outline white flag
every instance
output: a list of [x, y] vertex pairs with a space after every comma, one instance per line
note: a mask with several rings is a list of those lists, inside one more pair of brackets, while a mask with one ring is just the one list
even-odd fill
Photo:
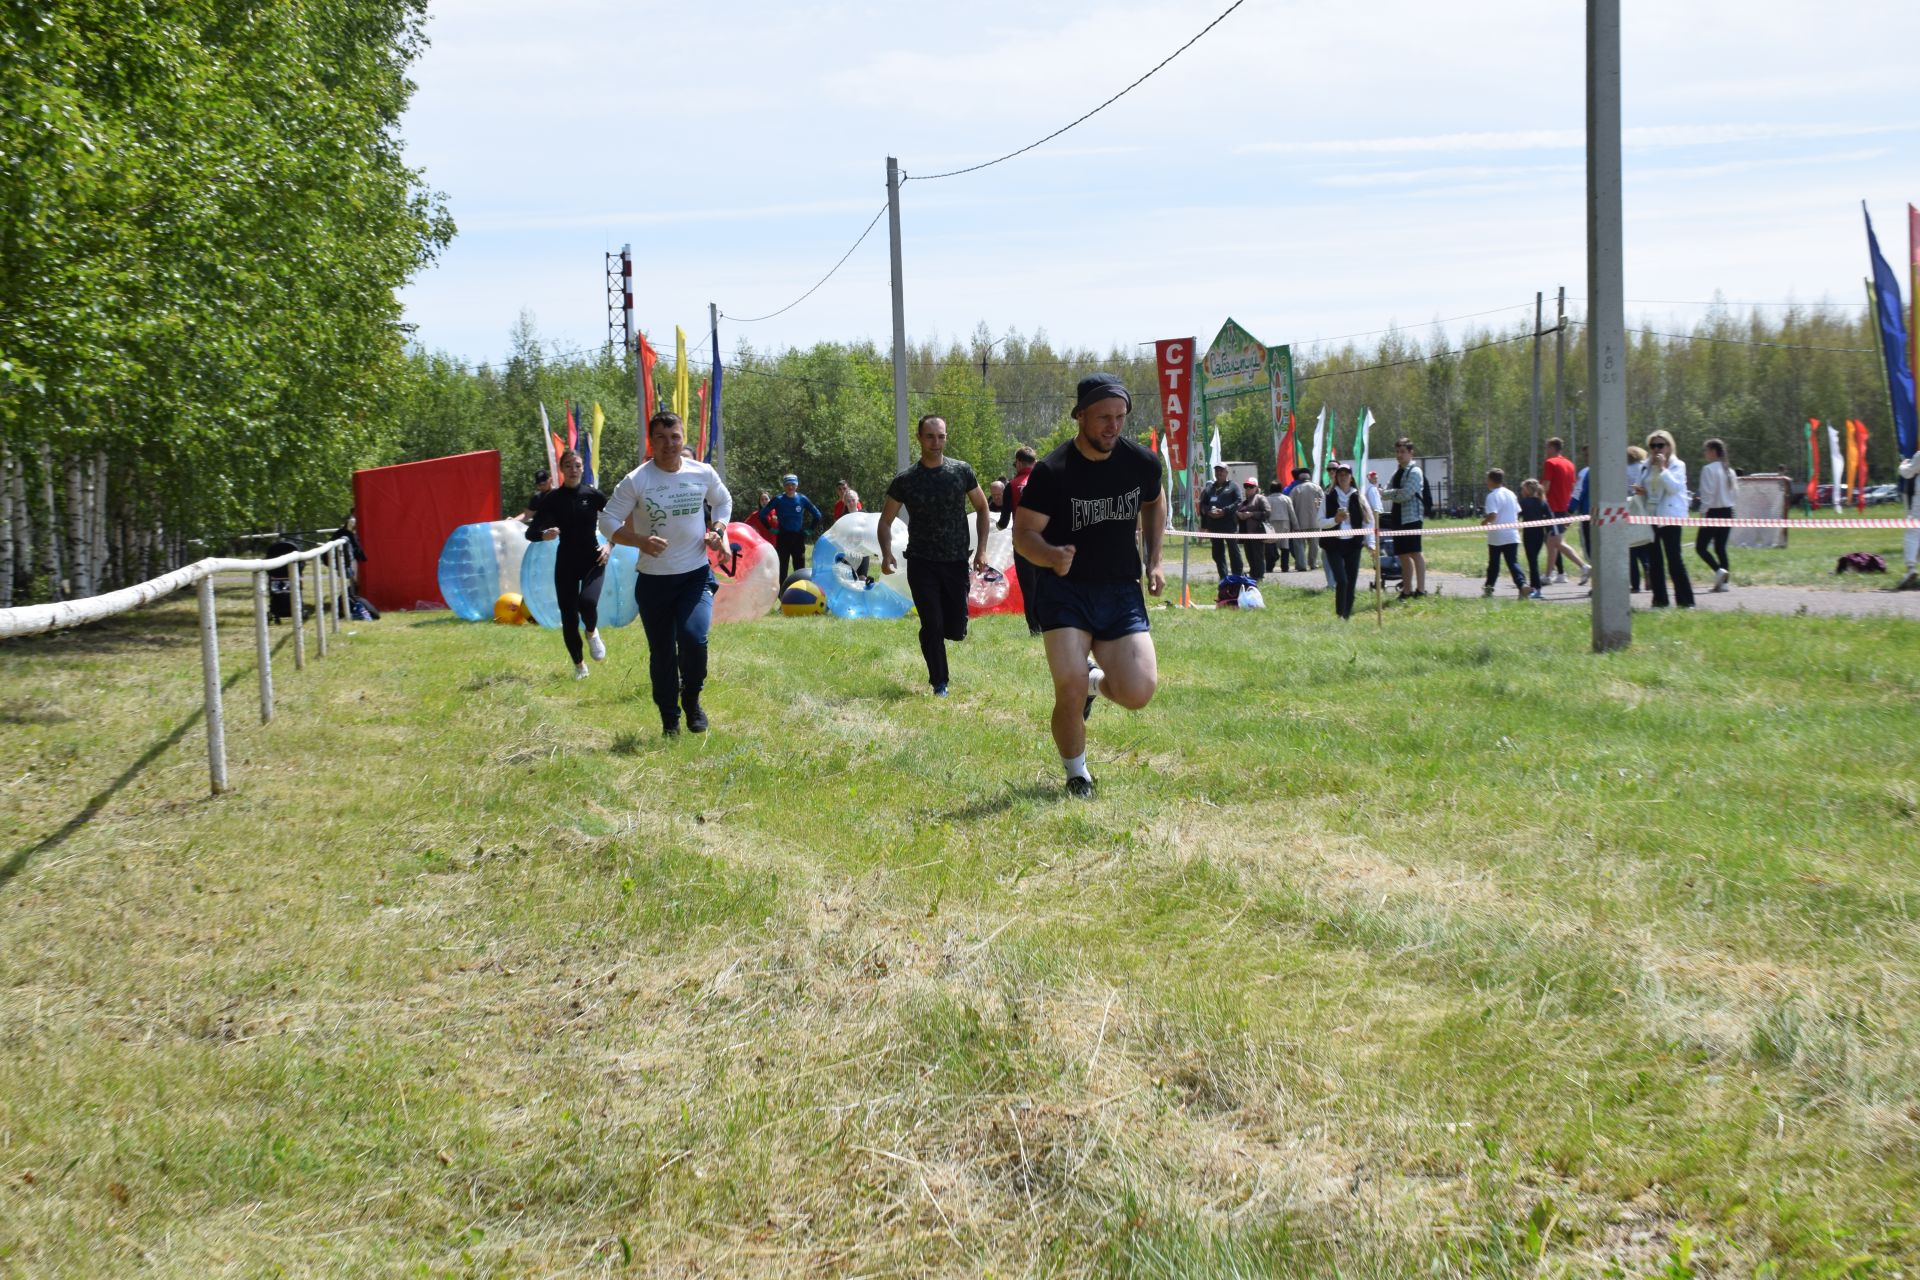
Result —
[[549, 478], [557, 488], [560, 483], [558, 460], [553, 447], [553, 439], [546, 410], [542, 401], [540, 405], [541, 435], [541, 454], [546, 458]]
[[1829, 440], [1833, 482], [1832, 487], [1833, 504], [1837, 513], [1843, 509], [1844, 460], [1840, 434], [1837, 428], [1829, 424], [1827, 428]]
[[1326, 408], [1323, 403], [1316, 421], [1309, 458], [1309, 467], [1313, 470], [1308, 479], [1317, 484], [1321, 482], [1321, 477], [1317, 474], [1322, 462], [1322, 453], [1327, 414]]
[[1364, 481], [1364, 470], [1368, 461], [1368, 439], [1374, 419], [1369, 409], [1363, 408], [1356, 438], [1354, 466], [1360, 474], [1356, 474], [1356, 481]]
[[1219, 433], [1216, 424], [1212, 429], [1209, 447], [1209, 463], [1211, 467], [1218, 467], [1224, 464]]

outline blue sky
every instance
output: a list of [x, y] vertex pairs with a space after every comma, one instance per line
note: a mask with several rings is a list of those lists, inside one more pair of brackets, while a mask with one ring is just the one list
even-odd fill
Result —
[[[1251, 0], [1140, 88], [1053, 143], [982, 172], [902, 188], [907, 326], [913, 338], [966, 339], [978, 324], [1095, 348], [1212, 331], [1230, 314], [1267, 342], [1298, 342], [1400, 326], [1422, 341], [1436, 318], [1502, 324], [1529, 313], [1536, 289], [1584, 295], [1584, 4], [1560, 0], [1443, 6], [1399, 0], [1356, 6]], [[593, 346], [605, 338], [601, 253], [633, 243], [641, 327], [704, 335], [709, 301], [736, 318], [773, 312], [818, 281], [883, 204], [886, 155], [912, 176], [976, 163], [1034, 141], [1116, 92], [1206, 25], [1230, 0], [817, 4], [448, 0], [435, 6], [404, 132], [408, 156], [446, 196], [461, 232], [449, 252], [402, 295], [422, 344], [474, 360], [500, 357], [523, 307], [551, 347]], [[1906, 0], [1627, 3], [1624, 21], [1626, 282], [1630, 317], [1688, 323], [1717, 292], [1730, 301], [1859, 303], [1866, 262], [1858, 202], [1868, 199], [1889, 256], [1905, 259], [1907, 201], [1920, 202], [1920, 6]], [[891, 327], [884, 220], [831, 280], [798, 308], [758, 325], [721, 320], [726, 350], [869, 338], [885, 347]]]

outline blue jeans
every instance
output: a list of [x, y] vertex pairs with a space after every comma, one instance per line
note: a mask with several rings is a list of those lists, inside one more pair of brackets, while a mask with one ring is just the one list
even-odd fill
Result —
[[649, 647], [649, 668], [653, 698], [665, 722], [678, 723], [680, 705], [696, 706], [706, 677], [713, 593], [717, 587], [710, 568], [706, 564], [685, 573], [672, 575], [637, 574], [635, 589], [636, 605]]

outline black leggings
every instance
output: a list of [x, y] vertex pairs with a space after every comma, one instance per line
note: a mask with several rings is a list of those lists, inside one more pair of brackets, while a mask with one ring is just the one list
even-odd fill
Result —
[[776, 534], [776, 544], [780, 583], [784, 586], [791, 570], [807, 568], [807, 545], [803, 531], [782, 531]]
[[1350, 617], [1354, 607], [1358, 570], [1365, 540], [1361, 538], [1326, 538], [1324, 551], [1334, 579], [1337, 615], [1344, 620]]
[[554, 572], [554, 588], [560, 611], [564, 640], [571, 659], [577, 665], [583, 661], [583, 641], [580, 633], [582, 628], [590, 634], [597, 629], [597, 606], [603, 583], [604, 566], [596, 562], [598, 557], [590, 557], [582, 561], [556, 560]]
[[[1695, 551], [1712, 571], [1730, 571], [1730, 564], [1727, 553], [1730, 529], [1725, 527], [1715, 528], [1702, 527], [1698, 530], [1695, 541]], [[1724, 519], [1733, 518], [1732, 508], [1712, 508], [1702, 513], [1707, 518]]]
[[1546, 531], [1542, 528], [1521, 530], [1527, 560], [1530, 589], [1535, 591], [1539, 590], [1542, 584], [1539, 566], [1539, 557], [1546, 540]]

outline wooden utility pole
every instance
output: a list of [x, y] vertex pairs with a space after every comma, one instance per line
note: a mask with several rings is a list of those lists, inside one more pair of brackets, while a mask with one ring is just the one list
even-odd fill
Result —
[[1531, 431], [1528, 476], [1533, 477], [1539, 475], [1539, 461], [1541, 441], [1540, 420], [1541, 382], [1541, 360], [1540, 339], [1542, 335], [1543, 303], [1543, 292], [1536, 291], [1536, 315], [1532, 341], [1531, 424]]
[[886, 161], [890, 248], [893, 354], [892, 359], [894, 412], [896, 432], [896, 470], [904, 470], [910, 461], [909, 445], [906, 331], [904, 317], [901, 230], [899, 202], [900, 180], [897, 159], [889, 155]]

